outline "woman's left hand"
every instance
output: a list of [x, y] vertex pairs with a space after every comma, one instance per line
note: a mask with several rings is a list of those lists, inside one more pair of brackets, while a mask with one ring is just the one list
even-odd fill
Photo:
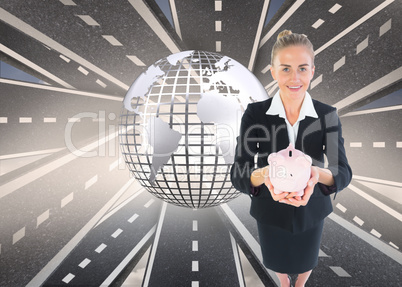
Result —
[[319, 172], [317, 167], [313, 166], [311, 168], [311, 175], [306, 187], [304, 190], [304, 195], [302, 196], [297, 196], [297, 193], [291, 193], [285, 198], [279, 201], [279, 202], [284, 203], [295, 206], [295, 207], [306, 206], [314, 190], [314, 186], [318, 183], [319, 177]]

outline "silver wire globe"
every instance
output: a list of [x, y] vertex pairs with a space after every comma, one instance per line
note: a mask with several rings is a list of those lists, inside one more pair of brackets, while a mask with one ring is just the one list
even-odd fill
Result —
[[120, 117], [119, 136], [122, 154], [129, 169], [133, 175], [146, 190], [158, 198], [175, 205], [192, 208], [203, 208], [219, 205], [237, 197], [240, 193], [232, 185], [230, 179], [230, 169], [234, 159], [234, 153], [242, 115], [248, 103], [268, 99], [265, 89], [254, 75], [240, 63], [228, 57], [216, 53], [201, 51], [186, 51], [171, 55], [158, 61], [138, 77], [127, 92], [124, 101], [124, 107]]

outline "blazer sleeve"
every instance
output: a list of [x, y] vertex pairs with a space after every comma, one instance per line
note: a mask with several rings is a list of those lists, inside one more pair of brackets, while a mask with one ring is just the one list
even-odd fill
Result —
[[251, 173], [255, 170], [254, 157], [258, 152], [257, 134], [255, 113], [253, 104], [249, 104], [242, 117], [239, 136], [237, 138], [237, 145], [236, 145], [234, 162], [231, 168], [231, 182], [236, 189], [244, 193], [251, 195], [257, 195], [259, 191], [259, 187], [253, 187], [250, 181]]
[[328, 168], [332, 173], [335, 183], [331, 186], [327, 186], [323, 184], [319, 183], [319, 186], [322, 192], [326, 195], [336, 193], [342, 190], [348, 186], [352, 178], [352, 171], [347, 159], [345, 150], [344, 145], [344, 140], [342, 136], [342, 126], [339, 117], [338, 117], [336, 109], [334, 109], [325, 116], [325, 147], [324, 152], [327, 157], [328, 161]]

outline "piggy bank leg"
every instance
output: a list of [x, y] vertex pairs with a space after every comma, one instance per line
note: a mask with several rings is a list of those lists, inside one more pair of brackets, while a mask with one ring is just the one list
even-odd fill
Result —
[[304, 190], [301, 190], [297, 191], [297, 196], [303, 196], [304, 194]]
[[274, 187], [274, 194], [279, 194], [283, 193], [283, 191], [279, 190]]

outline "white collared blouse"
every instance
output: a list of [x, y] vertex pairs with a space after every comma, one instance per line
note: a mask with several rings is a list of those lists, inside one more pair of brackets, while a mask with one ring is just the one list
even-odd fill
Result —
[[287, 130], [289, 139], [289, 143], [292, 143], [294, 147], [297, 137], [300, 120], [301, 122], [307, 116], [315, 118], [319, 118], [314, 107], [310, 94], [306, 90], [306, 92], [298, 118], [293, 127], [288, 120], [286, 114], [282, 101], [280, 97], [279, 90], [274, 96], [271, 105], [265, 114], [270, 115], [277, 115], [285, 120], [287, 126]]

